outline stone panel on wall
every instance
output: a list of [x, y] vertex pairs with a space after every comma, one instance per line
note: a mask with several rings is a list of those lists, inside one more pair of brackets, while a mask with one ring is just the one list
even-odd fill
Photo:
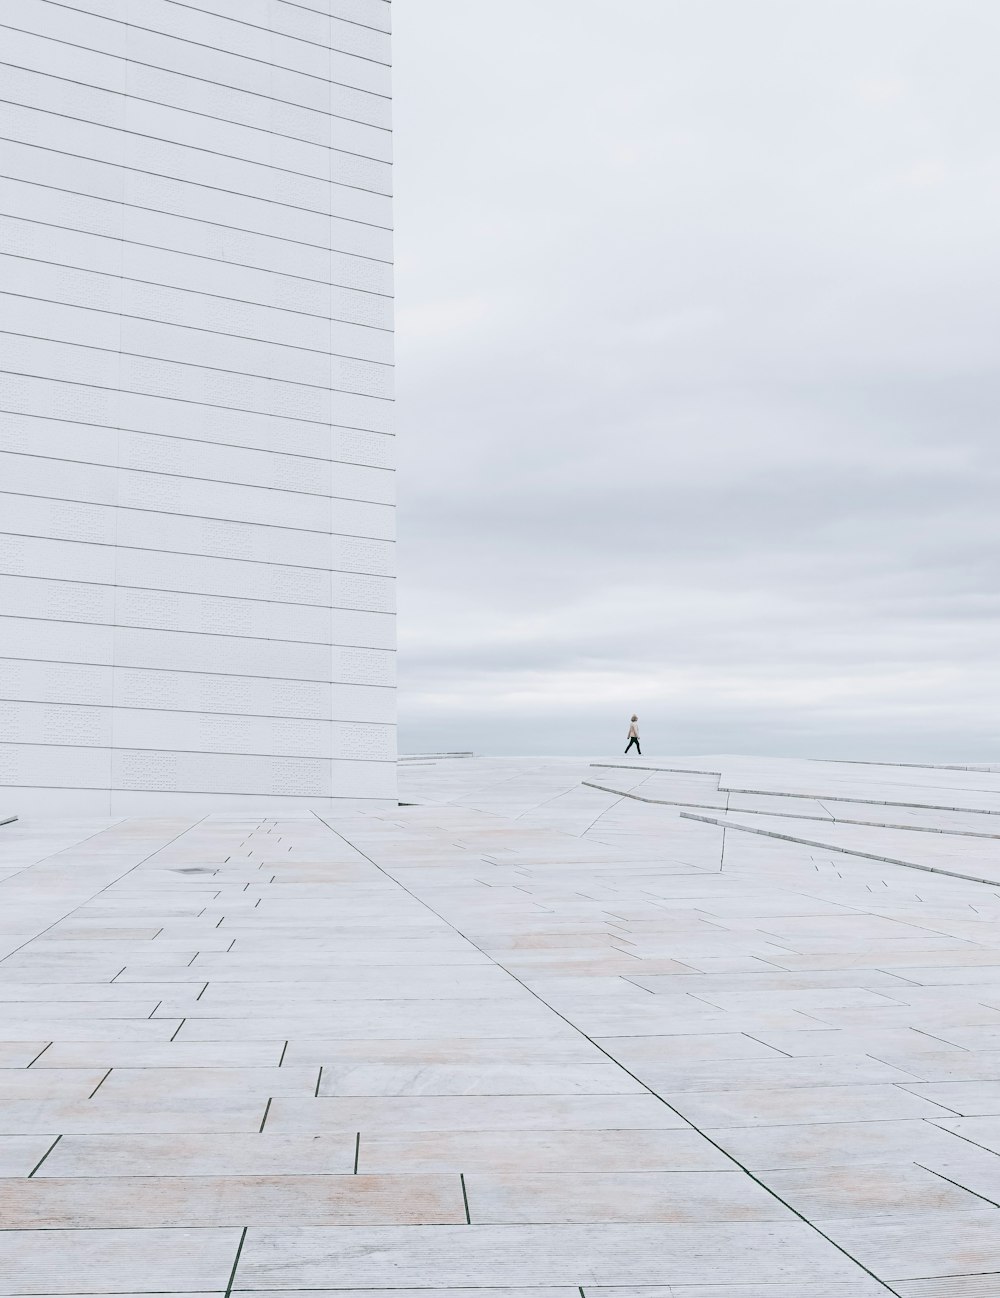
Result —
[[389, 3], [385, 0], [185, 0], [20, 0], [0, 15], [0, 332], [0, 777], [12, 809], [124, 814], [192, 809], [314, 808], [395, 800], [394, 529]]

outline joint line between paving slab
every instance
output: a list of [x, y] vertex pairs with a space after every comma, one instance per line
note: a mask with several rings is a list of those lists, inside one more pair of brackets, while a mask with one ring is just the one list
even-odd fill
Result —
[[[135, 870], [146, 863], [186, 834], [201, 824], [208, 818], [209, 813], [190, 824], [166, 842], [161, 844], [140, 861], [136, 862], [121, 874], [91, 895], [86, 901], [80, 903], [1, 958], [1, 963], [67, 919], [74, 915], [85, 906], [91, 905], [96, 898], [120, 882]], [[123, 823], [123, 818], [117, 820], [111, 825], [79, 842], [87, 842], [103, 833], [108, 832]], [[61, 853], [42, 859], [49, 862]], [[80, 846], [78, 842], [73, 848]]]
[[[982, 1144], [952, 1127], [942, 1127], [939, 1122], [935, 1120], [931, 1124], [966, 1142], [979, 1149], [996, 1156], [996, 1151], [987, 1146]], [[948, 1121], [954, 1121], [954, 1119], [945, 1119]]]
[[500, 968], [535, 999], [587, 1041], [611, 1062], [696, 1132], [729, 1162], [806, 1225], [888, 1292], [899, 1298], [898, 1292], [778, 1194], [707, 1133], [612, 1055], [575, 1023], [551, 1005], [539, 994], [509, 969], [502, 965], [465, 933], [393, 875], [347, 837], [314, 811], [313, 815], [337, 837], [371, 864], [381, 874], [437, 918], [492, 963], [495, 967]]
[[107, 1072], [102, 1077], [88, 1097], [88, 1099], [92, 1099], [110, 1075], [114, 1068], [108, 1068]]
[[945, 1181], [973, 1195], [994, 1208], [1000, 1208], [1000, 1203], [994, 1200], [947, 1176], [933, 1168], [915, 1162], [915, 1165]]
[[36, 1173], [52, 1151], [62, 1138], [62, 1134], [59, 1134], [45, 1152], [42, 1157], [28, 1175], [29, 1178], [34, 1177]]
[[[616, 807], [624, 799], [623, 796], [618, 796], [615, 802], [601, 812], [578, 836], [581, 839], [587, 835], [598, 823], [600, 819]], [[612, 793], [618, 793], [614, 790], [603, 790]]]
[[237, 1249], [232, 1269], [225, 1292], [225, 1298], [230, 1298], [235, 1281], [236, 1275], [247, 1233], [248, 1228], [244, 1225]]
[[26, 1067], [30, 1068], [51, 1046], [53, 1044], [50, 1040], [29, 1063]]
[[[525, 816], [536, 812], [541, 808], [549, 805], [553, 802], [565, 796], [573, 791], [572, 789], [564, 789], [520, 813], [516, 816], [512, 817], [513, 820], [519, 820]], [[412, 804], [399, 804], [402, 805], [414, 805]]]
[[53, 859], [66, 852], [77, 849], [84, 843], [124, 824], [128, 817], [109, 818], [110, 823], [64, 848], [26, 864], [5, 877], [2, 882], [5, 883], [19, 877], [37, 866]]

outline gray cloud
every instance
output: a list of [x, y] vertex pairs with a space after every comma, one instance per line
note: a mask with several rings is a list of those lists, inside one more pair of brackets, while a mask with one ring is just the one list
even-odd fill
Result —
[[928, 760], [996, 758], [1000, 613], [996, 517], [998, 376], [1000, 164], [996, 141], [1000, 102], [992, 61], [1000, 15], [987, 1], [711, 0], [640, 0], [621, 10], [585, 0], [479, 6], [452, 0], [424, 0], [397, 12], [402, 741], [404, 749], [472, 747], [489, 753], [613, 751], [631, 708], [640, 710], [651, 751], [737, 751]]

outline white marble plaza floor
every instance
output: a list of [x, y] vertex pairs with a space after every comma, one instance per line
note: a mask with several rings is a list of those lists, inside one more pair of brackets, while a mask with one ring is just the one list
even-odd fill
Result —
[[399, 809], [335, 819], [219, 816], [118, 821], [22, 821], [0, 828], [0, 1290], [4, 1295], [313, 1293], [509, 1298], [1000, 1298], [1000, 771], [722, 758], [614, 759], [426, 759], [405, 763]]

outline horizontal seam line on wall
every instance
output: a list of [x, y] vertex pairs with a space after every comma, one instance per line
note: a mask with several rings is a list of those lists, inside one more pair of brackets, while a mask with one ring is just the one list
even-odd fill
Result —
[[[394, 685], [303, 677], [273, 677], [214, 670], [210, 671], [173, 667], [167, 668], [115, 663], [97, 663], [78, 660], [50, 659], [28, 659], [0, 654], [0, 662], [24, 663], [30, 665], [65, 665], [117, 672], [126, 671], [168, 673], [201, 676], [209, 678], [220, 677], [237, 680], [268, 682], [283, 682], [314, 684], [320, 686], [333, 685], [363, 689], [395, 689]], [[245, 715], [235, 713], [226, 715]]]
[[[177, 43], [207, 50], [258, 65], [268, 69], [276, 69], [326, 85], [337, 85], [382, 99], [389, 99], [388, 95], [312, 73], [293, 67], [254, 56], [218, 47], [208, 43], [129, 21], [120, 20], [78, 9], [57, 0], [42, 0], [42, 2], [72, 12], [83, 13], [88, 17], [112, 23], [120, 27], [142, 31]], [[330, 45], [328, 51], [391, 70], [392, 66]]]
[[[274, 346], [311, 355], [332, 357], [388, 366], [393, 363], [339, 353], [335, 353], [325, 348], [311, 348], [297, 344], [210, 328], [203, 325], [180, 322], [103, 307], [43, 297], [36, 294], [21, 293], [0, 287], [0, 295], [26, 301], [41, 302], [74, 310], [93, 311], [125, 320], [133, 320], [160, 325], [167, 328], [184, 329], [210, 334], [216, 337], [229, 338], [246, 341], [262, 346]], [[392, 337], [393, 330], [382, 327], [358, 325], [353, 322], [329, 319], [328, 323], [342, 323], [358, 328], [369, 328]], [[111, 277], [119, 280], [123, 277]]]
[[[172, 184], [186, 185], [218, 194], [244, 199], [295, 212], [301, 212], [327, 220], [334, 219], [391, 233], [393, 227], [331, 211], [327, 212], [245, 191], [234, 190], [179, 176], [153, 171], [124, 162], [112, 162], [89, 155], [56, 148], [12, 136], [0, 135], [0, 140], [22, 147], [36, 149], [63, 157], [112, 168], [119, 172], [161, 179]], [[330, 180], [319, 183], [369, 194], [391, 201], [393, 195]]]
[[[76, 708], [120, 712], [166, 712], [172, 715], [210, 716], [252, 720], [269, 720], [324, 725], [352, 725], [377, 726], [390, 729], [395, 727], [396, 723], [392, 722], [272, 713], [232, 712], [171, 706], [135, 705], [118, 701], [111, 703], [85, 703], [67, 700], [42, 700], [18, 698], [2, 695], [0, 699], [0, 705], [21, 705], [71, 709]], [[31, 746], [50, 746], [48, 741], [23, 741], [5, 738], [0, 742], [14, 745]], [[50, 745], [71, 747], [90, 746], [68, 743]], [[299, 757], [299, 754], [275, 754], [279, 756]], [[108, 670], [122, 670], [116, 667]], [[101, 748], [107, 745], [94, 745]]]
[[[169, 673], [210, 677], [222, 676], [231, 679], [247, 681], [286, 682], [321, 685], [342, 685], [353, 688], [394, 689], [395, 685], [344, 680], [325, 677], [268, 676], [257, 673], [227, 672], [216, 669], [206, 670], [193, 668], [148, 666], [143, 664], [91, 662], [80, 660], [42, 659], [27, 659], [0, 654], [0, 661], [24, 662], [32, 664], [53, 663], [62, 665], [92, 667], [106, 670]], [[364, 652], [381, 654], [394, 653], [394, 650], [366, 648]], [[14, 620], [33, 620], [14, 615], [0, 613], [0, 618], [10, 617]], [[332, 646], [339, 648], [354, 648], [357, 646]]]
[[[317, 49], [335, 52], [358, 58], [380, 66], [391, 67], [390, 63], [351, 51], [342, 50], [337, 46], [266, 27], [195, 5], [185, 3], [181, 0], [166, 0], [166, 2], [195, 13], [205, 14], [220, 21], [229, 21], [256, 31], [305, 44]], [[332, 13], [326, 14], [313, 10], [310, 11], [333, 22], [347, 21], [351, 26], [358, 26], [388, 38], [391, 34], [376, 28], [346, 20]]]
[[[89, 501], [66, 497], [39, 495], [31, 492], [6, 490], [0, 485], [0, 493], [28, 499], [49, 500], [78, 505], [122, 510], [126, 509], [138, 513], [153, 514], [168, 518], [178, 517], [195, 519], [217, 523], [227, 523], [239, 526], [263, 527], [298, 533], [311, 537], [341, 536], [347, 538], [396, 544], [394, 538], [381, 537], [314, 529], [292, 527], [286, 524], [229, 519], [221, 517], [186, 513], [174, 510], [164, 510], [147, 506]], [[378, 508], [396, 509], [396, 505], [379, 505]]]
[[[276, 560], [249, 559], [244, 556], [231, 556], [210, 554], [200, 551], [169, 550], [162, 547], [124, 544], [119, 541], [99, 541], [69, 537], [55, 537], [48, 533], [42, 534], [19, 532], [11, 532], [5, 527], [0, 535], [12, 537], [50, 541], [57, 544], [96, 546], [103, 548], [196, 558], [229, 563], [251, 563], [261, 567], [285, 568], [322, 573], [336, 573], [396, 581], [395, 574], [362, 572], [357, 570], [334, 568], [322, 568], [311, 565], [287, 563]], [[0, 495], [18, 493], [5, 493], [0, 486]]]
[[[140, 793], [146, 794], [191, 796], [203, 794], [214, 797], [283, 798], [307, 801], [322, 799], [343, 802], [372, 801], [395, 801], [391, 795], [307, 794], [264, 792], [235, 792], [223, 790], [193, 790], [116, 786], [30, 785], [7, 784], [3, 787], [46, 791], [53, 789], [105, 795], [110, 792], [119, 794]], [[369, 760], [373, 759], [331, 758], [326, 760], [332, 762]], [[118, 750], [107, 750], [111, 753]], [[172, 750], [156, 750], [168, 752]]]
[[[328, 255], [333, 254], [355, 258], [391, 268], [394, 264], [390, 260], [279, 235], [258, 231], [235, 225], [227, 225], [199, 216], [186, 215], [80, 191], [73, 190], [39, 181], [0, 172], [0, 179], [85, 199], [91, 202], [108, 204], [115, 209], [129, 209], [146, 212], [180, 221], [188, 221], [233, 233], [247, 234], [255, 238], [270, 240], [310, 249]], [[289, 278], [303, 279], [310, 283], [324, 284], [328, 281], [315, 280], [285, 272], [251, 266], [247, 263], [231, 262], [197, 253], [191, 253], [126, 239], [120, 235], [109, 235], [22, 217], [13, 217], [34, 224], [47, 224], [55, 228], [73, 230], [80, 234], [113, 239], [120, 243], [133, 243], [137, 246], [154, 248], [177, 255], [197, 257], [224, 265], [231, 265], [273, 274], [285, 275]], [[380, 229], [384, 227], [370, 227]]]
[[[311, 722], [316, 724], [377, 726], [386, 729], [395, 728], [395, 722], [343, 720], [331, 717], [275, 716], [271, 714], [221, 713], [202, 709], [183, 709], [168, 707], [137, 707], [119, 702], [109, 703], [86, 703], [63, 701], [41, 701], [9, 698], [2, 695], [0, 702], [6, 704], [48, 707], [63, 709], [84, 709], [104, 711], [139, 711], [166, 712], [172, 714], [237, 717], [268, 720], [290, 720], [294, 722]], [[23, 746], [114, 747], [122, 747], [117, 744], [82, 744], [43, 740], [20, 740], [3, 738], [0, 743]], [[310, 754], [272, 754], [295, 759], [311, 760]], [[246, 755], [260, 756], [273, 755], [253, 753]], [[149, 751], [144, 746], [135, 751]], [[194, 751], [180, 749], [171, 751], [187, 752]], [[129, 749], [135, 746], [123, 745]]]
[[[228, 374], [241, 378], [252, 378], [271, 384], [283, 384], [325, 392], [341, 392], [346, 394], [368, 397], [374, 400], [392, 400], [392, 398], [354, 390], [257, 373], [201, 364], [195, 362], [148, 354], [131, 352], [121, 348], [113, 348], [62, 338], [52, 338], [40, 335], [27, 334], [16, 330], [0, 329], [0, 335], [101, 352], [107, 355], [150, 361], [158, 364], [179, 365], [212, 373]], [[376, 366], [384, 370], [394, 370], [395, 364], [365, 360], [361, 358], [334, 353], [328, 353], [330, 359], [342, 359], [360, 364]]]
[[[201, 9], [198, 5], [184, 4], [184, 0], [168, 0], [168, 4], [175, 4], [180, 9], [190, 9], [197, 13], [208, 13], [217, 18], [222, 18], [229, 22], [238, 22], [245, 27], [250, 27], [254, 30], [268, 32], [268, 35], [285, 36], [289, 40], [299, 40], [306, 45], [316, 45], [317, 49], [336, 48], [341, 53], [350, 53], [314, 40], [309, 40], [308, 36], [295, 36], [286, 31], [276, 31], [271, 27], [262, 27], [257, 22], [244, 22], [244, 18], [232, 18], [213, 9]], [[319, 18], [329, 18], [331, 22], [344, 22], [350, 27], [360, 27], [365, 31], [373, 31], [388, 39], [393, 34], [382, 27], [373, 27], [367, 22], [357, 22], [352, 18], [342, 18], [339, 13], [323, 13], [321, 9], [314, 9], [305, 4], [295, 4], [293, 0], [289, 8], [296, 9], [303, 9], [305, 13], [314, 13]], [[371, 58], [372, 64], [381, 64], [381, 58]], [[357, 55], [359, 59], [365, 55]]]
[[[194, 109], [179, 103], [156, 99], [130, 91], [122, 91], [98, 84], [72, 78], [27, 65], [0, 60], [0, 65], [74, 86], [121, 98], [160, 107], [213, 122], [224, 123], [234, 127], [300, 143], [329, 152], [333, 151], [375, 162], [381, 162], [392, 165], [392, 160], [354, 151], [263, 126]], [[320, 113], [322, 117], [345, 121], [391, 136], [391, 129], [334, 114]], [[104, 125], [89, 118], [75, 118], [94, 125]], [[26, 107], [34, 107], [21, 101], [6, 101]], [[181, 73], [173, 73], [187, 79], [197, 79]], [[36, 37], [41, 40], [53, 40], [49, 37]], [[120, 56], [106, 55], [114, 58]], [[182, 141], [171, 141], [178, 144]]]
[[[392, 333], [391, 327], [372, 325], [338, 316], [306, 311], [251, 299], [235, 298], [231, 296], [159, 281], [152, 281], [135, 276], [32, 256], [24, 253], [0, 250], [0, 256], [33, 264], [68, 270], [81, 274], [98, 276], [112, 281], [163, 289], [169, 292], [186, 294], [222, 302], [250, 306], [260, 310], [304, 317], [309, 320], [319, 320], [331, 323], [341, 323]], [[389, 303], [395, 302], [393, 295], [347, 286], [306, 280], [330, 289], [337, 288], [344, 292], [357, 293]], [[12, 218], [30, 224], [37, 224], [24, 218]], [[181, 257], [195, 254], [176, 253]], [[279, 272], [261, 271], [265, 275]], [[69, 227], [54, 226], [64, 230]], [[116, 243], [128, 242], [115, 239]], [[225, 266], [232, 263], [219, 262]]]
[[[384, 127], [378, 124], [287, 100], [255, 90], [232, 85], [178, 70], [112, 53], [106, 50], [81, 44], [50, 35], [16, 27], [7, 23], [0, 23], [0, 27], [26, 35], [38, 40], [44, 40], [118, 61], [125, 65], [129, 64], [219, 88], [265, 100], [304, 112], [313, 113], [320, 117], [335, 118], [365, 126], [391, 134], [391, 127]], [[344, 85], [343, 88], [358, 94], [368, 94], [387, 103], [392, 101], [388, 98], [359, 88]]]
[[[160, 401], [173, 401], [210, 410], [219, 409], [242, 415], [251, 415], [257, 418], [284, 420], [321, 428], [338, 428], [382, 436], [395, 437], [394, 433], [383, 430], [367, 429], [352, 425], [337, 424], [333, 419], [317, 420], [298, 415], [278, 414], [268, 411], [225, 405], [214, 402], [200, 401], [193, 398], [154, 392], [146, 392], [121, 386], [115, 387], [91, 383], [85, 383], [77, 379], [66, 379], [49, 375], [42, 375], [0, 368], [0, 373], [49, 384], [58, 383], [99, 391]], [[356, 395], [367, 398], [366, 394], [344, 393], [344, 395]], [[329, 391], [342, 391], [337, 388]], [[391, 403], [389, 398], [382, 399]]]
[[33, 582], [53, 582], [120, 591], [142, 591], [161, 594], [187, 596], [200, 599], [213, 599], [280, 606], [290, 608], [315, 609], [331, 612], [349, 611], [388, 617], [396, 617], [395, 609], [368, 609], [329, 603], [318, 604], [254, 596], [220, 594], [216, 592], [188, 590], [159, 586], [149, 587], [114, 581], [99, 581], [81, 578], [47, 576], [43, 574], [6, 572], [0, 567], [0, 579], [8, 578]]
[[[214, 158], [221, 158], [248, 166], [258, 166], [284, 174], [314, 181], [322, 185], [335, 185], [390, 197], [391, 194], [336, 179], [332, 176], [322, 176], [239, 155], [192, 144], [186, 141], [153, 135], [110, 123], [98, 121], [72, 113], [45, 108], [0, 96], [0, 103], [32, 113], [36, 113], [73, 122], [102, 131], [110, 131], [140, 140], [162, 143], [176, 149], [189, 149], [196, 153], [204, 153]], [[394, 167], [391, 160], [373, 158], [329, 145], [317, 145], [329, 155], [335, 154], [370, 161], [379, 166]], [[126, 102], [131, 96], [124, 92], [109, 92], [119, 94]], [[126, 166], [131, 170], [135, 168], [125, 163], [113, 163], [106, 165]], [[35, 142], [18, 138], [17, 143], [30, 144]], [[328, 157], [332, 167], [334, 161], [333, 157]], [[20, 65], [6, 65], [0, 62], [0, 66], [10, 66], [15, 67]], [[73, 154], [79, 157], [89, 157], [89, 155]], [[34, 147], [50, 147], [43, 144]]]
[[[110, 432], [123, 432], [145, 437], [160, 437], [174, 441], [181, 441], [195, 446], [202, 445], [214, 446], [268, 456], [278, 455], [323, 464], [342, 464], [346, 466], [377, 469], [386, 472], [396, 472], [391, 466], [367, 464], [363, 462], [307, 455], [297, 452], [248, 446], [240, 443], [220, 442], [205, 438], [187, 437], [181, 434], [157, 432], [112, 425], [98, 424], [78, 419], [62, 420], [58, 417], [23, 411], [11, 411], [0, 408], [0, 413], [21, 418], [43, 419], [49, 422], [67, 423], [82, 427], [100, 428]], [[395, 436], [389, 433], [371, 431], [370, 435], [388, 437]], [[345, 429], [345, 431], [369, 431], [354, 429]], [[59, 382], [73, 382], [62, 380], [52, 380]]]
[[[167, 748], [138, 748], [126, 745], [106, 744], [39, 742], [1, 740], [0, 749], [28, 747], [85, 749], [94, 752], [120, 753], [125, 752], [146, 753], [150, 752], [204, 757], [259, 758], [290, 762], [363, 761], [377, 763], [395, 763], [396, 759], [353, 756], [338, 758], [327, 756], [312, 756], [296, 754], [278, 754], [199, 749], [190, 750]], [[388, 729], [395, 729], [392, 723], [350, 723], [359, 725], [379, 724]]]
[[0, 616], [22, 621], [44, 622], [65, 625], [91, 626], [101, 629], [147, 632], [169, 635], [182, 635], [241, 640], [270, 646], [301, 645], [316, 649], [325, 650], [332, 648], [397, 653], [395, 647], [346, 644], [334, 642], [303, 641], [244, 635], [233, 633], [193, 630], [179, 630], [175, 628], [135, 626], [119, 622], [102, 623], [70, 618], [58, 618], [42, 615], [18, 614], [4, 611]]
[[[357, 503], [395, 506], [394, 501], [378, 501], [356, 496], [339, 496], [328, 493], [266, 484], [250, 483], [228, 478], [209, 477], [166, 469], [149, 468], [121, 463], [109, 464], [94, 460], [75, 460], [59, 455], [48, 455], [38, 452], [5, 448], [0, 442], [0, 453], [61, 464], [93, 467], [117, 471], [142, 474], [153, 477], [173, 478], [182, 481], [200, 482], [244, 488], [250, 491], [276, 492], [291, 496], [302, 496], [316, 500], [342, 500]], [[395, 473], [394, 469], [352, 464], [346, 467], [369, 469], [374, 472]], [[332, 465], [334, 461], [319, 461], [315, 463]], [[0, 493], [5, 490], [0, 480]], [[5, 435], [0, 429], [0, 440]]]
[[[363, 23], [357, 20], [347, 18], [340, 15], [333, 15], [296, 0], [278, 0], [290, 8], [297, 8], [317, 15], [321, 17], [334, 17], [338, 21], [367, 30], [374, 31], [387, 36], [391, 36], [391, 31], [383, 28], [374, 27], [369, 24]], [[385, 4], [387, 9], [390, 9], [389, 0], [377, 0]]]
[[[146, 288], [164, 288], [170, 293], [188, 293], [195, 297], [208, 297], [214, 302], [234, 302], [241, 306], [252, 306], [265, 312], [280, 312], [285, 315], [301, 315], [311, 321], [323, 321], [342, 324], [355, 324], [359, 328], [370, 328], [391, 334], [391, 328], [380, 324], [364, 324], [335, 315], [324, 315], [318, 312], [304, 312], [293, 306], [279, 306], [273, 302], [262, 302], [249, 297], [231, 297], [225, 293], [209, 293], [203, 288], [189, 288], [184, 284], [169, 284], [160, 279], [139, 279], [139, 275], [120, 275], [111, 270], [100, 270], [95, 266], [80, 266], [70, 261], [49, 261], [47, 257], [30, 257], [26, 252], [5, 252], [0, 248], [0, 257], [8, 257], [13, 261], [28, 261], [33, 266], [51, 266], [57, 270], [73, 270], [82, 275], [99, 275], [104, 279], [112, 279], [119, 283], [140, 284]], [[363, 293], [367, 297], [375, 297], [384, 302], [396, 301], [390, 293], [379, 293], [369, 288], [354, 288], [346, 284], [330, 284], [321, 279], [305, 279], [305, 284], [318, 284], [324, 288], [337, 288], [346, 293]], [[48, 221], [31, 221], [26, 217], [11, 217], [7, 216], [8, 221], [20, 221], [31, 226], [36, 225], [81, 234], [85, 231], [72, 230], [70, 226], [52, 226]], [[213, 261], [220, 266], [239, 265], [235, 262], [218, 261], [215, 257], [202, 257], [202, 261]], [[197, 257], [197, 253], [177, 252], [174, 257]], [[261, 275], [281, 274], [281, 271], [260, 270]], [[153, 244], [135, 244], [140, 248], [152, 248]], [[114, 239], [114, 243], [129, 243], [128, 239]], [[109, 235], [96, 235], [101, 239], [114, 238]], [[300, 279], [300, 275], [289, 275], [287, 279]], [[160, 248], [159, 252], [170, 252], [169, 248]]]

